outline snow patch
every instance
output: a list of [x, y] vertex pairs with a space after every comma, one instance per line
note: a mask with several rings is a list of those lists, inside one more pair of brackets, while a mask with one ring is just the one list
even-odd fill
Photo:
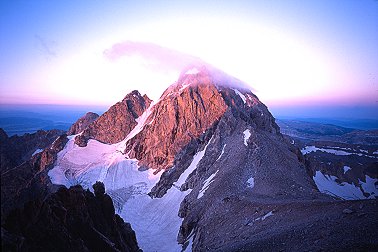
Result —
[[377, 150], [373, 152], [373, 154], [378, 155], [378, 150]]
[[[335, 180], [339, 179], [335, 176], [324, 174], [320, 171], [316, 171], [314, 178], [313, 176], [314, 181], [320, 192], [334, 196], [340, 197], [340, 198], [348, 200], [368, 199], [372, 199], [376, 198], [372, 195], [378, 195], [378, 190], [374, 183], [378, 180], [377, 179], [373, 179], [366, 175], [366, 183], [360, 181], [361, 187], [357, 186], [354, 183], [350, 184], [346, 182], [339, 183]], [[366, 197], [363, 193], [367, 193], [371, 196]]]
[[211, 183], [212, 183], [214, 178], [218, 172], [219, 170], [216, 171], [216, 172], [212, 174], [204, 181], [204, 185], [203, 186], [199, 192], [198, 197], [197, 195], [197, 199], [203, 198], [204, 194], [209, 187]]
[[263, 216], [260, 217], [255, 219], [254, 221], [262, 220], [263, 221], [267, 218], [271, 216], [273, 216], [273, 212], [271, 211], [269, 212]]
[[183, 84], [181, 88], [180, 87], [179, 92], [181, 92], [189, 86], [192, 84], [190, 83], [186, 83], [188, 84]]
[[[336, 155], [344, 156], [349, 155], [354, 155], [363, 156], [371, 158], [376, 158], [378, 157], [363, 154], [361, 153], [348, 152], [341, 150], [332, 149], [324, 148], [320, 148], [313, 146], [306, 146], [305, 148], [301, 149], [301, 151], [303, 155], [313, 152], [319, 151], [328, 153]], [[334, 148], [333, 146], [332, 148]]]
[[242, 94], [239, 90], [235, 89], [233, 89], [237, 95], [239, 95], [242, 100], [243, 100], [244, 104], [246, 103], [246, 99], [245, 95]]
[[206, 150], [208, 146], [212, 140], [212, 137], [202, 151], [197, 152], [194, 156], [192, 161], [188, 168], [181, 174], [179, 178], [179, 179], [173, 184], [179, 188], [183, 185], [190, 174], [196, 169], [198, 164], [205, 154]]
[[344, 173], [344, 174], [349, 170], [351, 170], [351, 167], [347, 166], [345, 166], [343, 167]]
[[225, 143], [224, 145], [221, 152], [220, 156], [218, 157], [216, 161], [217, 161], [221, 158], [224, 153], [224, 152], [226, 145]]
[[361, 186], [362, 187], [364, 192], [369, 194], [371, 195], [367, 198], [373, 198], [373, 199], [378, 197], [378, 188], [377, 183], [378, 185], [378, 179], [371, 178], [370, 176], [365, 175], [365, 180], [366, 182], [359, 181]]
[[248, 141], [251, 135], [250, 130], [248, 129], [243, 132], [244, 136], [244, 145], [247, 146], [248, 146], [247, 140]]
[[137, 124], [132, 131], [128, 134], [124, 140], [120, 142], [118, 150], [122, 152], [124, 149], [127, 142], [141, 132], [146, 124], [146, 122], [148, 118], [151, 114], [153, 110], [154, 109], [152, 109], [155, 104], [154, 102], [151, 102], [150, 106], [145, 110], [141, 116], [135, 119], [135, 120], [137, 123]]
[[181, 251], [183, 252], [188, 251], [186, 252], [191, 252], [192, 250], [194, 235], [194, 228], [189, 235], [187, 239], [188, 243], [187, 248], [186, 246], [185, 250]]
[[254, 183], [254, 178], [252, 177], [248, 179], [247, 182], [247, 187], [249, 188], [253, 188], [255, 184]]
[[33, 156], [43, 151], [43, 149], [37, 149], [33, 152], [32, 156]]
[[185, 74], [187, 75], [191, 75], [198, 74], [200, 71], [196, 68], [191, 68], [193, 69], [189, 69], [188, 72], [187, 70]]

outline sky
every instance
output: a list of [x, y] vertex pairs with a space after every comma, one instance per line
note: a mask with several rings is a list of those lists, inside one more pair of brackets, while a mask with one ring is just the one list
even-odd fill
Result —
[[194, 59], [199, 58], [248, 84], [261, 101], [273, 110], [285, 115], [285, 111], [310, 108], [318, 108], [319, 115], [333, 115], [348, 116], [351, 110], [356, 117], [378, 118], [378, 27], [378, 0], [306, 0], [224, 1], [220, 0], [204, 1], [195, 0], [189, 1], [120, 1], [75, 0], [54, 1], [0, 0], [0, 104], [66, 104], [111, 105], [120, 100], [129, 92], [136, 89], [156, 100], [168, 86], [176, 81], [182, 69]]

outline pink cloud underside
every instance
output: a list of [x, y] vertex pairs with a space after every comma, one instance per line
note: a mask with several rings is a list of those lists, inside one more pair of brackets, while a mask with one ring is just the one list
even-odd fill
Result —
[[115, 61], [124, 58], [135, 56], [139, 56], [146, 60], [148, 67], [154, 68], [158, 68], [166, 70], [180, 70], [189, 65], [190, 64], [201, 62], [199, 58], [194, 57], [190, 55], [173, 50], [150, 43], [127, 41], [125, 41], [120, 43], [114, 44], [111, 48], [104, 51], [104, 57], [111, 61]]

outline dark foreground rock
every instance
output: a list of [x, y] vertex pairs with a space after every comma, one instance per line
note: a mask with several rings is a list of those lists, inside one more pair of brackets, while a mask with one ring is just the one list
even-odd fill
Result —
[[37, 132], [30, 134], [28, 133], [21, 136], [16, 135], [9, 137], [8, 136], [3, 129], [0, 128], [0, 154], [1, 158], [0, 167], [1, 173], [6, 172], [6, 171], [15, 167], [30, 159], [34, 155], [47, 147], [56, 139], [65, 133], [61, 130], [38, 130]]
[[140, 251], [137, 243], [135, 234], [130, 225], [122, 220], [115, 212], [112, 200], [101, 188], [102, 183], [96, 183], [94, 187], [96, 195], [88, 190], [84, 190], [81, 186], [75, 186], [68, 189], [63, 187], [56, 192], [50, 195], [44, 201], [38, 200], [28, 202], [22, 209], [13, 210], [8, 217], [1, 229], [2, 251]]
[[41, 152], [33, 155], [31, 159], [11, 169], [1, 172], [1, 222], [3, 225], [3, 217], [7, 215], [10, 210], [16, 207], [21, 207], [25, 203], [31, 200], [42, 199], [52, 192], [56, 191], [56, 186], [51, 184], [51, 182], [48, 176], [48, 171], [53, 167], [55, 160], [56, 162], [58, 152], [63, 149], [68, 140], [66, 134], [60, 136], [47, 148], [46, 148]]

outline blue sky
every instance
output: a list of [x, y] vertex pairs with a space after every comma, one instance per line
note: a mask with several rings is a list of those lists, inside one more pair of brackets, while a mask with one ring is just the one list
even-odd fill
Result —
[[[174, 67], [181, 57], [192, 55], [201, 58], [249, 84], [264, 103], [270, 107], [319, 106], [377, 108], [378, 92], [377, 73], [378, 53], [378, 0], [311, 1], [106, 1], [0, 1], [0, 32], [2, 39], [0, 46], [0, 103], [39, 103], [112, 105], [133, 89], [137, 89], [156, 99], [166, 87], [177, 79], [180, 69]], [[109, 60], [104, 52], [113, 52], [116, 45], [128, 48], [128, 54], [120, 54], [117, 60]], [[146, 44], [158, 45], [150, 56]], [[138, 44], [131, 52], [130, 45]], [[169, 56], [163, 55], [170, 50]]]

